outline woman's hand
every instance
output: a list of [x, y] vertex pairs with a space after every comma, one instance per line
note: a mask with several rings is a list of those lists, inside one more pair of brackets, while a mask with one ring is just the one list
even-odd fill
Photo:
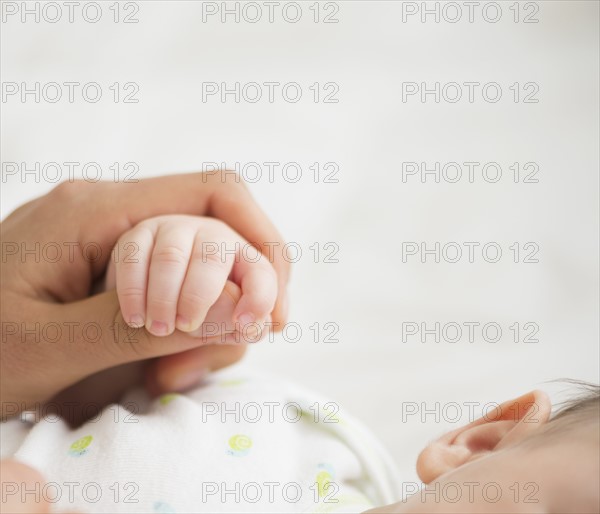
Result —
[[[94, 285], [104, 275], [111, 252], [120, 236], [143, 220], [164, 214], [194, 214], [218, 218], [270, 257], [278, 278], [277, 300], [271, 316], [275, 326], [285, 323], [286, 309], [285, 302], [289, 265], [276, 250], [270, 255], [264, 251], [284, 244], [280, 235], [252, 198], [238, 176], [228, 173], [177, 175], [143, 180], [136, 183], [82, 182], [63, 183], [48, 194], [19, 208], [2, 223], [1, 315], [2, 327], [0, 395], [3, 418], [34, 407], [83, 380], [94, 385], [92, 391], [99, 395], [110, 396], [109, 401], [135, 378], [139, 378], [137, 371], [123, 382], [102, 379], [104, 370], [107, 377], [122, 365], [195, 349], [195, 365], [204, 369], [216, 369], [237, 361], [243, 353], [242, 345], [211, 345], [196, 349], [203, 341], [179, 331], [165, 337], [157, 337], [142, 329], [132, 329], [122, 318], [116, 291], [90, 295]], [[162, 365], [147, 368], [151, 376]]]

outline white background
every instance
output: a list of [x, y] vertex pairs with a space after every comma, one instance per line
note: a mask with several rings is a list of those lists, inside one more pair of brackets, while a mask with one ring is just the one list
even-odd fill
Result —
[[[111, 163], [137, 162], [140, 177], [202, 169], [203, 163], [298, 162], [303, 176], [297, 183], [286, 182], [279, 169], [271, 183], [266, 173], [249, 187], [287, 239], [301, 246], [304, 254], [293, 270], [291, 319], [301, 325], [304, 337], [294, 345], [279, 338], [253, 347], [247, 361], [328, 394], [369, 425], [391, 450], [406, 480], [414, 478], [414, 458], [426, 442], [450, 427], [457, 411], [443, 405], [457, 401], [465, 421], [469, 414], [464, 402], [499, 402], [538, 386], [557, 393], [562, 387], [543, 383], [561, 376], [598, 381], [598, 2], [536, 2], [538, 23], [521, 22], [531, 8], [519, 7], [521, 21], [515, 24], [512, 2], [501, 2], [502, 17], [496, 24], [486, 21], [478, 7], [470, 24], [464, 3], [462, 19], [455, 23], [412, 15], [403, 23], [401, 2], [337, 2], [336, 23], [314, 23], [311, 2], [302, 3], [302, 20], [289, 24], [277, 7], [273, 23], [268, 23], [266, 6], [258, 24], [213, 16], [202, 22], [202, 2], [138, 2], [137, 24], [113, 23], [110, 2], [102, 2], [103, 16], [99, 23], [87, 23], [77, 10], [73, 24], [64, 17], [56, 24], [10, 16], [2, 26], [2, 82], [99, 82], [104, 94], [98, 104], [86, 103], [77, 93], [74, 102], [20, 101], [18, 94], [2, 100], [2, 162], [99, 162], [107, 180]], [[497, 242], [504, 251], [499, 263], [486, 263], [477, 249], [474, 263], [467, 262], [466, 250], [460, 263], [421, 263], [417, 255], [402, 263], [402, 242]], [[504, 173], [498, 183], [486, 183], [478, 172], [474, 182], [421, 182], [419, 176], [402, 180], [402, 162], [499, 162]], [[296, 104], [283, 100], [280, 87], [273, 102], [220, 101], [218, 95], [202, 101], [202, 82], [262, 82], [300, 83], [304, 95]], [[500, 83], [504, 96], [496, 103], [486, 102], [477, 88], [474, 102], [420, 101], [418, 94], [402, 102], [402, 82], [463, 82]], [[460, 342], [421, 343], [417, 335], [402, 343], [402, 323], [498, 322], [504, 333], [496, 345], [483, 341], [480, 328], [471, 344], [465, 332]], [[42, 178], [2, 173], [2, 215], [54, 186]], [[510, 165], [532, 161], [539, 165], [538, 184], [514, 183]], [[514, 343], [508, 326], [534, 321], [539, 327], [537, 344]], [[539, 244], [538, 263], [514, 263], [509, 246], [515, 242]], [[309, 325], [338, 323], [338, 344], [313, 343]], [[113, 103], [110, 84], [138, 83], [137, 104]], [[309, 165], [331, 161], [338, 164], [337, 183], [315, 183]], [[315, 263], [310, 244], [337, 243], [339, 263]], [[310, 85], [336, 82], [338, 103], [314, 102]], [[537, 103], [514, 102], [511, 84], [538, 83]], [[401, 415], [421, 403], [441, 414], [441, 418]], [[321, 16], [334, 10], [321, 4]]]

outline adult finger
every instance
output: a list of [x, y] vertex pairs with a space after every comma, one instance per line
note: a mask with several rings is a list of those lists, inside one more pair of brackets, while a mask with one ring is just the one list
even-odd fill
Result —
[[[42, 475], [36, 470], [18, 461], [11, 459], [0, 460], [0, 476], [2, 484], [2, 497], [0, 505], [0, 512], [8, 514], [45, 514], [50, 512], [50, 505], [42, 493], [42, 495], [31, 494], [31, 492], [39, 491], [46, 483]], [[30, 494], [22, 494], [27, 490]]]
[[202, 381], [210, 371], [214, 371], [228, 366], [240, 360], [246, 352], [247, 344], [227, 344], [225, 345], [212, 345], [199, 347], [191, 350], [157, 359], [147, 370], [146, 386], [151, 395], [156, 395], [173, 391], [182, 391], [191, 387]]

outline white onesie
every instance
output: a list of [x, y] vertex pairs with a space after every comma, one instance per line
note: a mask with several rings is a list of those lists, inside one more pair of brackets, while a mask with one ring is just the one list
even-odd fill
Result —
[[151, 401], [142, 390], [131, 391], [119, 404], [107, 407], [96, 417], [74, 431], [57, 417], [46, 417], [33, 423], [14, 418], [2, 424], [2, 457], [12, 456], [42, 472], [49, 483], [28, 494], [43, 495], [56, 509], [108, 513], [270, 513], [320, 513], [361, 512], [378, 505], [390, 504], [400, 499], [397, 474], [386, 453], [370, 433], [359, 423], [340, 410], [335, 402], [280, 380], [252, 374], [240, 364], [214, 374], [202, 385], [184, 394], [167, 394]]

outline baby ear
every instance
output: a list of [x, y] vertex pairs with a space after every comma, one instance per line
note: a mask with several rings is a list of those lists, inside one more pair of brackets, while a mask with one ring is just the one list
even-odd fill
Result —
[[444, 435], [426, 447], [419, 456], [417, 462], [417, 471], [420, 478], [424, 483], [428, 483], [436, 479], [443, 474], [471, 461], [520, 441], [542, 427], [549, 419], [551, 412], [551, 401], [544, 392], [535, 390], [513, 400], [504, 403], [489, 412], [483, 417], [465, 426]]

